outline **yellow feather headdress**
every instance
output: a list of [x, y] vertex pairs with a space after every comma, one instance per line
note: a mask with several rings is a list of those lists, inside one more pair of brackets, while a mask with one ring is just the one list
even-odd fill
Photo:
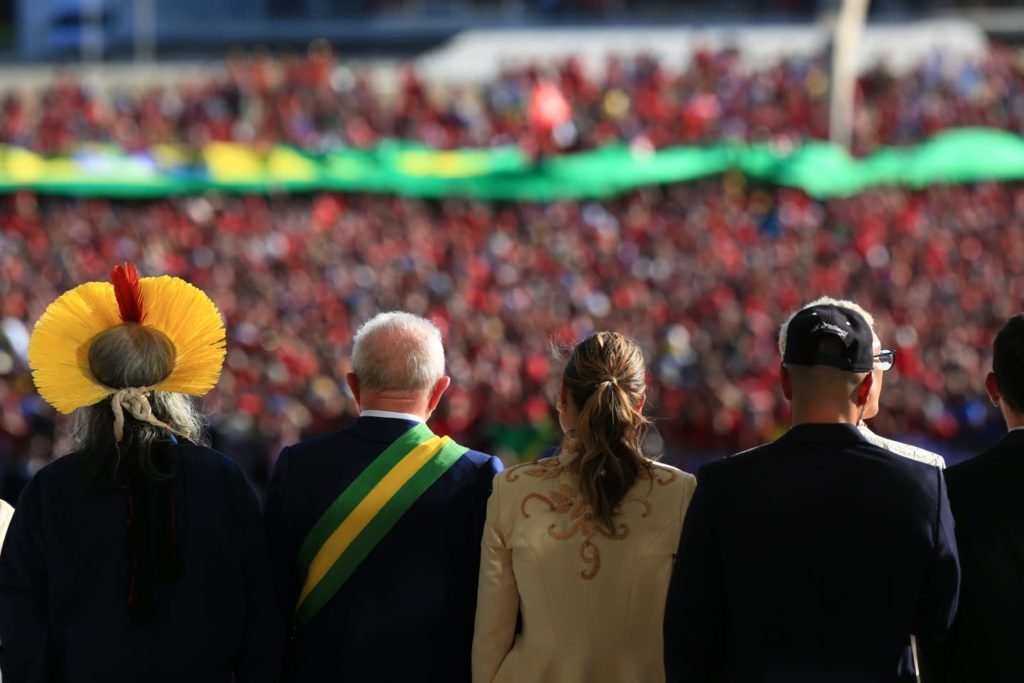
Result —
[[104, 385], [93, 376], [89, 366], [89, 349], [96, 336], [108, 329], [130, 322], [153, 328], [167, 336], [175, 347], [176, 357], [172, 372], [151, 389], [200, 396], [210, 391], [219, 379], [226, 353], [225, 329], [218, 310], [206, 294], [184, 280], [168, 276], [139, 278], [132, 264], [115, 267], [112, 277], [113, 283], [89, 282], [70, 290], [51, 303], [35, 325], [29, 344], [29, 362], [36, 387], [43, 399], [63, 414], [68, 414], [81, 407], [94, 404], [115, 394], [118, 390]]

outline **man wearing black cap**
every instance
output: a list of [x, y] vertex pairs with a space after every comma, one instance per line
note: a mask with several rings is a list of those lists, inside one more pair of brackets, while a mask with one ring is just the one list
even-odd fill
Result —
[[[944, 469], [945, 462], [942, 456], [914, 445], [893, 440], [874, 433], [864, 421], [877, 416], [880, 410], [879, 401], [883, 384], [883, 373], [890, 369], [895, 361], [895, 352], [883, 349], [876, 330], [873, 316], [858, 304], [852, 301], [823, 296], [806, 304], [802, 308], [824, 305], [832, 305], [854, 311], [863, 318], [872, 332], [874, 365], [872, 372], [872, 384], [871, 391], [860, 422], [857, 426], [860, 433], [867, 441], [896, 455], [916, 460]], [[918, 659], [912, 639], [908, 638], [909, 644], [899, 665], [897, 680], [903, 683], [918, 683]], [[784, 356], [787, 340], [787, 330], [790, 320], [800, 311], [795, 311], [782, 325], [779, 336], [779, 349], [780, 357]], [[956, 510], [950, 493], [951, 508]]]
[[[945, 469], [945, 461], [942, 456], [917, 446], [883, 437], [870, 430], [863, 420], [867, 420], [877, 416], [880, 410], [879, 400], [883, 383], [883, 373], [891, 368], [895, 361], [895, 351], [883, 349], [877, 333], [873, 316], [858, 304], [849, 300], [835, 299], [826, 295], [806, 304], [802, 308], [828, 304], [851, 310], [860, 315], [867, 323], [873, 334], [873, 354], [875, 361], [871, 396], [864, 410], [863, 419], [858, 428], [862, 435], [871, 443], [900, 456], [920, 461]], [[799, 311], [795, 311], [783, 324], [779, 337], [779, 349], [780, 357], [784, 356], [787, 337], [787, 328], [790, 321]]]
[[666, 670], [669, 681], [717, 681], [799, 683], [893, 681], [910, 632], [943, 638], [956, 612], [959, 571], [952, 521], [940, 469], [905, 458], [898, 458], [865, 440], [856, 428], [870, 399], [874, 362], [872, 330], [860, 314], [833, 304], [803, 308], [789, 322], [781, 372], [783, 391], [792, 404], [792, 428], [777, 441], [702, 467], [683, 529], [666, 610], [665, 633]]

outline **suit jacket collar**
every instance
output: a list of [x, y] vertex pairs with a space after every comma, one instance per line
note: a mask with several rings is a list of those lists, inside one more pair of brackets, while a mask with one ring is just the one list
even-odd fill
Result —
[[359, 438], [384, 443], [391, 443], [418, 423], [414, 421], [403, 419], [368, 416], [361, 416], [344, 430]]
[[803, 442], [820, 442], [853, 444], [860, 443], [864, 444], [868, 443], [861, 434], [856, 425], [843, 423], [827, 424], [808, 423], [794, 426], [782, 436], [780, 440]]
[[360, 416], [372, 417], [391, 418], [410, 420], [420, 423], [426, 422], [426, 420], [415, 415], [408, 413], [389, 411], [368, 409], [361, 411]]
[[1011, 451], [1024, 451], [1024, 429], [1009, 430], [1002, 439], [992, 446], [988, 451], [998, 451], [1002, 450]]

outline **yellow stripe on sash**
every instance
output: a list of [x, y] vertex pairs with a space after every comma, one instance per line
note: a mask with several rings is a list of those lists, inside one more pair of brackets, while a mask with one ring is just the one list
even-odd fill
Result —
[[413, 476], [436, 455], [450, 438], [434, 436], [417, 446], [392, 468], [352, 511], [324, 543], [311, 562], [298, 602], [301, 604], [353, 542], [378, 513]]

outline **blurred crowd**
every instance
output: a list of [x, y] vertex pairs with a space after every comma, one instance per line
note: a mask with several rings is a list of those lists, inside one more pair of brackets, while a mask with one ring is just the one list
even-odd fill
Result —
[[787, 405], [778, 386], [777, 328], [790, 310], [821, 294], [854, 298], [875, 314], [883, 347], [897, 350], [896, 368], [886, 375], [881, 414], [872, 425], [881, 434], [907, 436], [948, 455], [983, 444], [1001, 432], [998, 416], [983, 398], [992, 335], [1024, 298], [1024, 185], [1004, 184], [877, 190], [851, 199], [816, 201], [797, 191], [750, 185], [738, 174], [715, 179], [644, 190], [607, 201], [490, 204], [458, 199], [430, 201], [368, 195], [234, 196], [212, 195], [142, 203], [41, 197], [27, 192], [0, 198], [0, 313], [4, 332], [0, 355], [0, 453], [41, 462], [63, 447], [54, 443], [54, 414], [34, 396], [24, 359], [28, 330], [50, 300], [82, 281], [107, 279], [110, 264], [132, 259], [144, 274], [168, 273], [188, 279], [212, 295], [227, 322], [229, 351], [221, 383], [205, 402], [217, 446], [240, 460], [258, 483], [282, 444], [344, 424], [356, 410], [344, 384], [354, 327], [380, 309], [403, 308], [433, 318], [445, 334], [452, 388], [435, 418], [435, 426], [468, 444], [495, 451], [510, 461], [540, 456], [560, 438], [553, 410], [561, 366], [553, 349], [597, 329], [618, 329], [639, 340], [650, 365], [649, 413], [657, 420], [648, 448], [692, 470], [701, 458], [749, 447], [778, 435], [786, 427]]
[[[688, 64], [668, 64], [643, 56], [610, 58], [600, 74], [589, 74], [576, 59], [553, 65], [507, 68], [498, 78], [484, 84], [428, 84], [410, 66], [402, 67], [394, 87], [384, 87], [365, 70], [339, 59], [325, 42], [316, 42], [302, 55], [275, 57], [269, 53], [235, 54], [227, 59], [221, 76], [210, 76], [173, 88], [102, 91], [67, 78], [39, 91], [0, 92], [0, 141], [50, 153], [68, 153], [85, 141], [111, 142], [134, 152], [161, 143], [200, 146], [211, 141], [235, 141], [260, 145], [286, 143], [313, 150], [340, 146], [369, 147], [386, 138], [413, 140], [444, 148], [516, 145], [534, 155], [559, 153], [623, 141], [644, 148], [734, 140], [791, 143], [827, 136], [829, 79], [827, 58], [794, 58], [746, 69], [735, 51], [698, 52]], [[862, 154], [881, 146], [913, 143], [948, 127], [979, 125], [1024, 132], [1024, 63], [1009, 49], [996, 47], [977, 63], [950, 65], [937, 56], [907, 74], [893, 75], [882, 65], [862, 75], [858, 85], [853, 149]]]
[[[896, 369], [888, 374], [876, 432], [913, 439], [954, 459], [1000, 432], [999, 418], [982, 398], [991, 336], [1024, 297], [1024, 184], [992, 184], [873, 191], [851, 199], [816, 201], [798, 191], [758, 185], [732, 173], [698, 182], [650, 188], [604, 202], [484, 203], [454, 198], [434, 202], [372, 195], [198, 196], [146, 202], [56, 198], [20, 193], [0, 198], [0, 483], [11, 462], [32, 468], [65, 449], [55, 415], [34, 395], [25, 359], [29, 329], [49, 301], [80, 282], [106, 279], [112, 264], [131, 259], [146, 274], [176, 274], [211, 294], [228, 322], [229, 353], [222, 382], [206, 402], [216, 446], [240, 460], [258, 484], [282, 445], [344, 424], [356, 410], [344, 384], [353, 329], [378, 310], [401, 308], [432, 317], [446, 334], [453, 387], [435, 419], [440, 430], [515, 462], [547, 453], [560, 438], [552, 409], [560, 371], [556, 348], [597, 329], [617, 329], [636, 337], [647, 353], [651, 375], [649, 407], [657, 422], [648, 449], [692, 471], [700, 459], [749, 447], [780, 434], [787, 422], [787, 406], [777, 386], [776, 329], [789, 311], [822, 294], [856, 299], [876, 315], [883, 346], [897, 350]], [[519, 68], [484, 86], [430, 88], [406, 67], [394, 92], [382, 92], [320, 42], [301, 58], [238, 55], [228, 58], [224, 76], [174, 89], [137, 92], [95, 92], [66, 79], [39, 94], [7, 92], [0, 106], [0, 141], [51, 153], [70, 152], [85, 141], [106, 141], [137, 151], [162, 142], [196, 147], [216, 139], [320, 149], [343, 145], [366, 147], [390, 136], [444, 147], [514, 144], [541, 155], [621, 141], [651, 147], [732, 139], [792, 142], [825, 136], [828, 81], [823, 60], [788, 60], [748, 73], [733, 52], [701, 53], [680, 71], [643, 57], [611, 59], [600, 78], [589, 77], [573, 60], [551, 68]], [[856, 151], [919, 141], [945, 127], [977, 124], [1024, 132], [1024, 64], [1011, 52], [995, 48], [981, 63], [950, 68], [938, 58], [899, 78], [880, 67], [859, 79]]]

